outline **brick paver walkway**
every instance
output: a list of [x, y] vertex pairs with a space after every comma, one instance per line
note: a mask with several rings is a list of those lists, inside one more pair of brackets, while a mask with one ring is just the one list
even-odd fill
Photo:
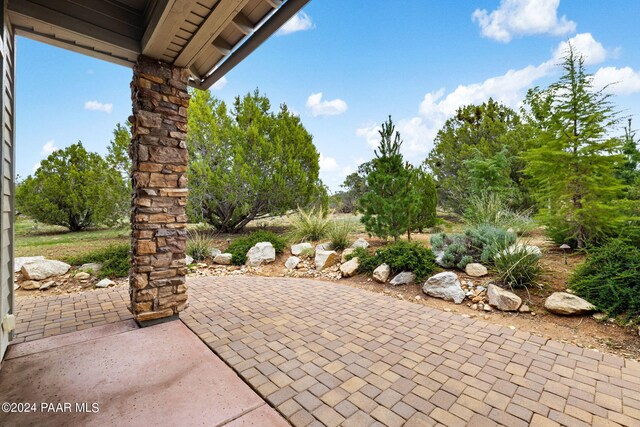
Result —
[[[445, 425], [568, 426], [611, 425], [640, 426], [640, 364], [614, 356], [561, 343], [469, 318], [338, 284], [308, 280], [252, 277], [189, 278], [190, 307], [180, 318], [246, 381], [296, 426], [317, 425]], [[18, 305], [18, 341], [84, 328], [130, 317], [126, 311], [127, 289], [120, 288], [69, 296], [22, 301]]]

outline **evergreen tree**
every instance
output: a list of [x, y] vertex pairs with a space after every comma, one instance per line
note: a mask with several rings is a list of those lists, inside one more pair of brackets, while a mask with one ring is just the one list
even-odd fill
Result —
[[[551, 237], [558, 242], [566, 242], [582, 247], [614, 233], [624, 220], [622, 212], [614, 202], [621, 194], [623, 185], [615, 175], [616, 167], [622, 160], [619, 154], [622, 148], [620, 138], [609, 138], [608, 134], [617, 121], [616, 114], [607, 94], [593, 89], [591, 76], [585, 72], [583, 57], [578, 57], [570, 46], [563, 63], [564, 74], [544, 92], [553, 99], [548, 108], [548, 114], [540, 116], [540, 131], [531, 149], [524, 155], [527, 162], [526, 172], [531, 176], [540, 211], [540, 219], [548, 228]], [[537, 98], [545, 99], [546, 95]]]

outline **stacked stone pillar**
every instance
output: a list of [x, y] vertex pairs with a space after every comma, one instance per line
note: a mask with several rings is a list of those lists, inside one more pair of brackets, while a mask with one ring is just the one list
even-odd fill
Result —
[[137, 322], [142, 325], [151, 324], [177, 317], [178, 313], [187, 307], [186, 267], [185, 262], [186, 238], [187, 160], [186, 138], [187, 134], [187, 109], [189, 102], [187, 87], [189, 73], [186, 69], [172, 66], [166, 63], [141, 56], [133, 70], [133, 79], [131, 84], [133, 111], [130, 121], [132, 125], [132, 140], [130, 151], [132, 162], [132, 261], [129, 280], [130, 286], [131, 309]]

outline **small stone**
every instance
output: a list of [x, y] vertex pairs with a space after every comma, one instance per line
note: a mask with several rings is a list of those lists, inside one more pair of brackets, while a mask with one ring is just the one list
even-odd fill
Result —
[[491, 306], [487, 304], [485, 304], [483, 308], [485, 312], [491, 312], [492, 310]]
[[97, 274], [102, 268], [102, 263], [85, 263], [78, 268], [79, 271], [84, 272], [91, 274]]
[[285, 263], [285, 268], [292, 270], [296, 268], [297, 268], [301, 261], [300, 257], [292, 256], [290, 257], [289, 257]]
[[340, 265], [340, 271], [343, 277], [350, 277], [354, 276], [357, 272], [359, 267], [359, 262], [358, 257], [355, 257], [350, 260]]
[[521, 298], [515, 294], [511, 292], [505, 290], [493, 284], [489, 284], [487, 292], [488, 300], [490, 305], [502, 311], [516, 311], [521, 306], [522, 302]]
[[40, 284], [39, 290], [48, 290], [49, 288], [57, 286], [57, 283], [53, 281], [49, 281], [45, 283], [41, 285]]
[[216, 256], [221, 254], [223, 252], [220, 249], [216, 248], [211, 248], [210, 251], [210, 256], [211, 258], [215, 258]]
[[292, 246], [291, 247], [291, 251], [292, 255], [296, 256], [300, 255], [304, 252], [314, 251], [313, 250], [313, 246], [312, 244], [307, 242], [303, 242], [303, 243], [296, 244]]
[[21, 288], [25, 290], [35, 290], [40, 288], [40, 282], [28, 280], [21, 283]]
[[443, 272], [430, 277], [423, 286], [423, 292], [430, 296], [443, 299], [448, 301], [452, 301], [459, 305], [465, 299], [465, 294], [461, 287], [460, 281], [455, 273], [451, 272]]
[[367, 248], [371, 245], [363, 238], [358, 238], [351, 246], [351, 248]]
[[194, 258], [188, 255], [185, 255], [185, 263], [186, 265], [190, 265], [194, 262]]
[[478, 309], [478, 304], [472, 304], [470, 307], [471, 309], [476, 310]]
[[522, 313], [530, 313], [531, 311], [530, 307], [528, 305], [524, 304], [522, 304], [518, 311]]
[[233, 256], [231, 253], [223, 253], [216, 255], [213, 260], [214, 263], [220, 265], [231, 265]]
[[416, 300], [421, 300], [421, 296], [418, 295], [413, 298]]
[[601, 322], [606, 320], [607, 316], [605, 313], [596, 313], [592, 316], [594, 320]]
[[553, 292], [545, 301], [545, 308], [549, 311], [555, 314], [568, 315], [572, 315], [585, 314], [593, 311], [596, 309], [594, 305], [579, 297], [565, 292]]
[[376, 282], [381, 283], [386, 283], [390, 276], [391, 272], [390, 267], [385, 263], [386, 264], [382, 264], [376, 268], [373, 272], [373, 278]]
[[516, 327], [512, 325], [511, 326], [510, 324], [509, 329], [514, 330], [516, 329]]
[[101, 280], [97, 283], [95, 285], [96, 288], [106, 288], [110, 286], [115, 285], [115, 282], [107, 278]]
[[78, 280], [86, 280], [90, 278], [91, 276], [89, 273], [80, 271], [82, 272], [78, 272], [74, 277]]
[[390, 285], [395, 286], [405, 285], [413, 284], [415, 281], [415, 274], [411, 272], [401, 272], [392, 279], [389, 283]]
[[488, 271], [486, 267], [481, 264], [477, 263], [470, 263], [466, 265], [465, 269], [465, 273], [470, 276], [475, 277], [480, 277], [484, 276], [488, 274]]
[[453, 311], [449, 308], [444, 308], [444, 311], [446, 312], [450, 312]]

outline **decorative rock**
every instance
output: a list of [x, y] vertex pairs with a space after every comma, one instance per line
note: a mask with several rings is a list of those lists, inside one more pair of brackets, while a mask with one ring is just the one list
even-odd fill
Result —
[[565, 292], [554, 292], [545, 300], [545, 308], [549, 311], [556, 314], [567, 315], [584, 314], [592, 312], [596, 309], [594, 305], [579, 297]]
[[38, 261], [44, 260], [46, 258], [43, 256], [34, 256], [32, 257], [19, 257], [15, 258], [14, 263], [14, 269], [16, 272], [21, 270], [23, 265], [33, 262]]
[[487, 294], [488, 300], [490, 305], [502, 311], [517, 311], [523, 303], [520, 297], [513, 293], [503, 289], [493, 284], [488, 284]]
[[257, 267], [265, 263], [270, 263], [275, 261], [276, 254], [275, 249], [270, 242], [260, 242], [253, 246], [247, 253], [247, 257], [246, 266]]
[[522, 313], [530, 313], [531, 311], [530, 307], [528, 305], [524, 304], [522, 304], [518, 311]]
[[285, 263], [285, 268], [290, 269], [295, 269], [301, 261], [301, 259], [295, 256], [291, 256], [293, 257], [289, 257]]
[[340, 258], [339, 258], [338, 254], [334, 251], [318, 250], [320, 249], [316, 248], [315, 261], [315, 265], [317, 270], [322, 270], [338, 263]]
[[593, 319], [599, 322], [605, 321], [607, 319], [607, 315], [604, 313], [596, 313], [592, 315]]
[[194, 261], [193, 257], [189, 256], [190, 255], [185, 255], [185, 264], [188, 265], [192, 264]]
[[331, 244], [327, 242], [328, 243], [323, 243], [316, 246], [316, 251], [332, 251]]
[[358, 238], [351, 246], [351, 248], [367, 248], [371, 245], [363, 238]]
[[99, 263], [86, 263], [81, 266], [78, 270], [82, 272], [85, 272], [90, 274], [94, 274], [98, 273], [101, 269], [103, 264]]
[[222, 252], [220, 249], [216, 248], [211, 248], [210, 251], [210, 257], [213, 258], [214, 258], [219, 255], [223, 253]]
[[54, 260], [48, 260], [37, 260], [23, 265], [21, 269], [22, 273], [26, 279], [37, 280], [43, 280], [53, 276], [57, 276], [62, 275], [68, 272], [71, 266], [63, 262]]
[[75, 279], [80, 280], [86, 280], [90, 278], [91, 276], [89, 273], [81, 271], [82, 272], [78, 272], [74, 277]]
[[373, 279], [377, 282], [382, 283], [386, 283], [390, 276], [391, 272], [390, 268], [386, 263], [377, 267], [373, 272]]
[[356, 274], [359, 267], [359, 261], [357, 257], [355, 257], [350, 260], [344, 263], [340, 266], [340, 273], [341, 271], [343, 277], [351, 277], [355, 275]]
[[213, 260], [214, 264], [225, 265], [229, 265], [232, 263], [232, 259], [233, 255], [230, 253], [223, 253], [216, 255]]
[[25, 290], [35, 290], [40, 288], [40, 283], [35, 281], [28, 280], [21, 283], [20, 287]]
[[475, 277], [480, 277], [484, 276], [488, 274], [488, 271], [486, 267], [481, 264], [477, 263], [470, 263], [466, 265], [465, 269], [465, 273], [470, 276]]
[[430, 296], [443, 299], [449, 301], [453, 301], [457, 304], [461, 304], [465, 297], [465, 294], [461, 287], [461, 284], [456, 274], [452, 272], [443, 272], [430, 277], [423, 286], [423, 292]]
[[355, 251], [355, 248], [347, 248], [342, 252], [341, 261], [343, 263], [347, 262], [347, 256], [351, 254]]
[[313, 249], [312, 243], [304, 242], [302, 243], [296, 244], [292, 246], [291, 247], [291, 251], [292, 255], [296, 256], [301, 255], [303, 252], [312, 251]]
[[96, 288], [106, 288], [115, 284], [116, 283], [107, 278], [101, 280], [97, 283], [95, 285]]
[[44, 291], [44, 290], [48, 290], [49, 288], [57, 286], [57, 283], [53, 281], [49, 281], [45, 283], [41, 285], [40, 284], [39, 290]]
[[408, 285], [413, 284], [415, 281], [416, 275], [412, 272], [401, 272], [392, 279], [389, 283], [389, 284], [393, 286]]
[[435, 255], [435, 263], [442, 267], [446, 267], [444, 264], [443, 260], [444, 256], [444, 251], [437, 251], [433, 254]]

